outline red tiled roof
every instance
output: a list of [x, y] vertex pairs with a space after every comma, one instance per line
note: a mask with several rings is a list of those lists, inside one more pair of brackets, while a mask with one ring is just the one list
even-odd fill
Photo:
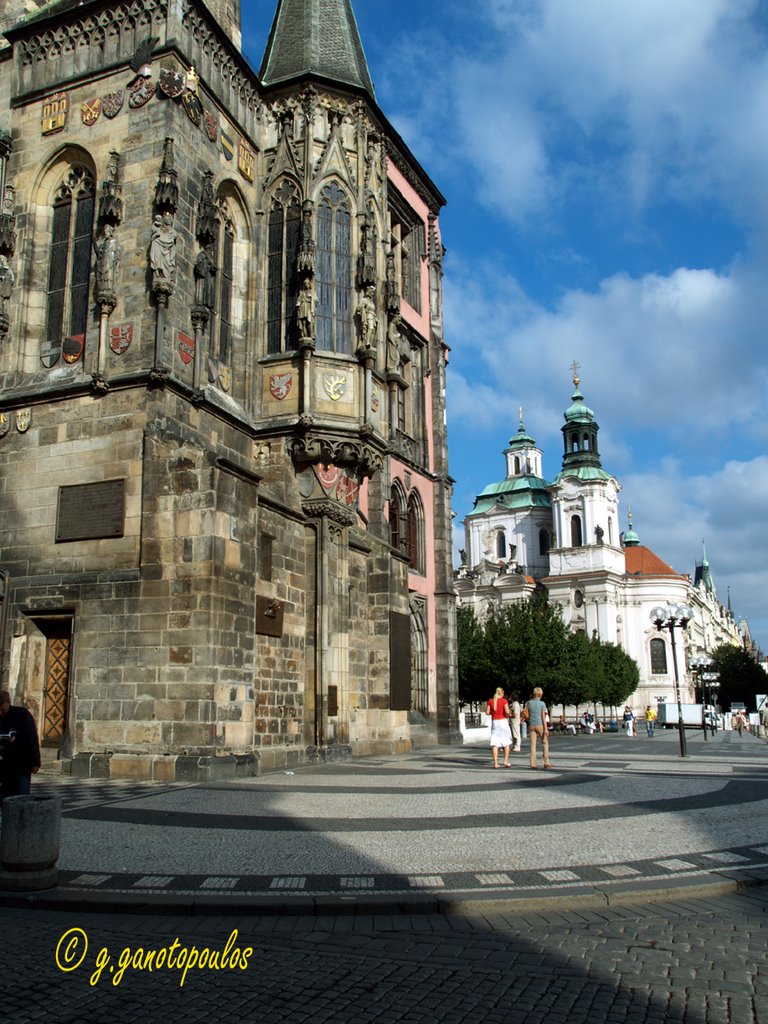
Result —
[[673, 568], [659, 558], [656, 554], [646, 547], [641, 545], [625, 547], [624, 551], [627, 575], [662, 575], [681, 576]]

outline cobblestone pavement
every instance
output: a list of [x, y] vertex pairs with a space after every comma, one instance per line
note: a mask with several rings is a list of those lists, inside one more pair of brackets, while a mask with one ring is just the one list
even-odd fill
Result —
[[[211, 1019], [272, 1024], [331, 1021], [340, 1024], [412, 1024], [432, 1021], [487, 1024], [506, 1021], [629, 1024], [762, 1024], [768, 1023], [768, 889], [758, 888], [718, 898], [606, 909], [455, 917], [442, 915], [196, 917], [89, 914], [3, 909], [2, 1019], [18, 1024], [132, 1024], [136, 1021], [181, 1024]], [[222, 956], [229, 944], [228, 965], [183, 970], [193, 956]], [[159, 965], [159, 951], [173, 949], [173, 963]]]
[[62, 795], [61, 884], [52, 896], [115, 906], [137, 901], [217, 910], [229, 903], [263, 910], [268, 904], [321, 907], [333, 900], [380, 907], [420, 899], [423, 909], [456, 909], [500, 897], [516, 900], [559, 896], [604, 901], [636, 890], [767, 877], [768, 868], [768, 743], [724, 732], [705, 743], [700, 735], [689, 736], [690, 758], [680, 759], [677, 734], [670, 732], [629, 740], [623, 736], [557, 737], [552, 744], [555, 771], [530, 771], [526, 754], [516, 756], [510, 769], [493, 770], [487, 747], [438, 748], [399, 757], [381, 757], [268, 774], [256, 778], [198, 785], [36, 779], [35, 793]]

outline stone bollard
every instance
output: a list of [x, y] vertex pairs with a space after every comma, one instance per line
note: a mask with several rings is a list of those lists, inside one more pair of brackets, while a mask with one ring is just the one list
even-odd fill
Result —
[[34, 891], [52, 888], [58, 883], [58, 869], [56, 865], [59, 856], [61, 809], [61, 800], [59, 796], [45, 797], [22, 795], [6, 798], [2, 803], [2, 827], [0, 831], [0, 889], [8, 891]]

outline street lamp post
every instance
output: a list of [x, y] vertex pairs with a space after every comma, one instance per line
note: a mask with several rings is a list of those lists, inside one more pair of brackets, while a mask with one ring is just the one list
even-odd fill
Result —
[[659, 632], [664, 629], [669, 630], [672, 649], [676, 698], [678, 709], [678, 727], [681, 757], [688, 757], [684, 726], [676, 651], [675, 628], [685, 629], [689, 621], [693, 618], [693, 611], [690, 607], [683, 605], [656, 606], [651, 612], [650, 617]]
[[[689, 664], [697, 679], [702, 697], [702, 724], [705, 740], [708, 739], [707, 732], [706, 709], [711, 702], [711, 688], [719, 684], [713, 682], [718, 676], [713, 671], [715, 664], [713, 660], [705, 655], [698, 655], [690, 660]], [[710, 723], [710, 730], [713, 736], [715, 732], [715, 721]]]

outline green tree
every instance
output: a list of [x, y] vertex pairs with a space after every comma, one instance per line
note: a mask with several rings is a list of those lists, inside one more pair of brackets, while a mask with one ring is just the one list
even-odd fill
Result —
[[748, 709], [755, 709], [755, 694], [768, 692], [768, 675], [743, 647], [725, 644], [715, 649], [712, 655], [716, 670], [720, 676], [720, 686], [717, 699], [723, 709], [728, 710], [732, 702], [744, 702]]
[[640, 678], [638, 664], [620, 647], [610, 643], [602, 643], [602, 650], [604, 681], [602, 693], [598, 699], [610, 708], [617, 708], [624, 704], [629, 696], [638, 688]]
[[460, 607], [457, 614], [459, 697], [462, 702], [472, 705], [487, 698], [490, 692], [489, 672], [486, 655], [486, 641], [484, 631], [473, 610], [467, 607]]

